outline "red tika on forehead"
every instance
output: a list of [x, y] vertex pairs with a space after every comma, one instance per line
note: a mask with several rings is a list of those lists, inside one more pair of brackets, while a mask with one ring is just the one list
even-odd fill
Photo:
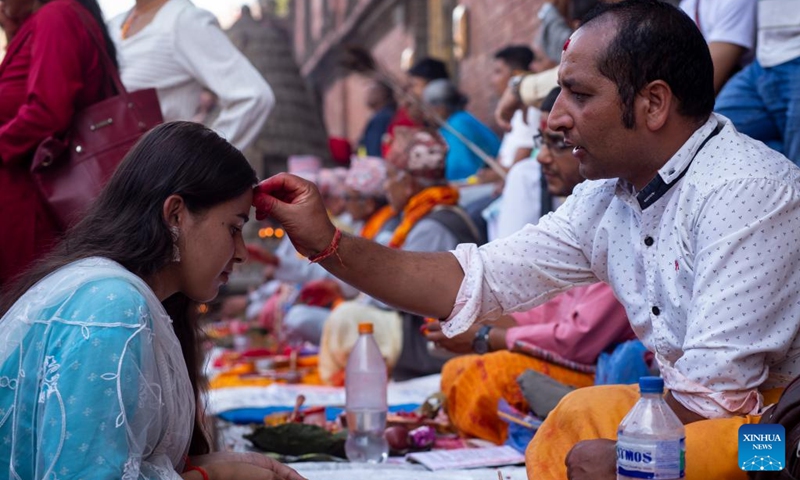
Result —
[[565, 41], [565, 42], [563, 46], [563, 51], [566, 51], [571, 41], [571, 37]]

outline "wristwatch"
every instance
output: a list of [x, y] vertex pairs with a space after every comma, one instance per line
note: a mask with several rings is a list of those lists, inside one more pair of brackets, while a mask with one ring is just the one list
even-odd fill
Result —
[[525, 75], [515, 75], [510, 78], [507, 85], [515, 97], [518, 102], [522, 101], [520, 93], [520, 86]]
[[474, 338], [472, 344], [473, 351], [478, 354], [483, 354], [489, 352], [489, 334], [492, 327], [487, 325], [484, 325], [479, 329]]

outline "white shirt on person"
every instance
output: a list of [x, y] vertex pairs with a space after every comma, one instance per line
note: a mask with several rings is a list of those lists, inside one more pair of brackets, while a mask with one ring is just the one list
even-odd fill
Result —
[[[572, 287], [602, 281], [609, 283], [626, 310], [635, 333], [655, 355], [666, 385], [685, 407], [708, 418], [757, 412], [763, 401], [757, 389], [781, 386], [800, 373], [800, 210], [800, 170], [783, 156], [736, 131], [726, 118], [713, 114], [659, 171], [653, 181], [638, 195], [627, 181], [616, 179], [583, 182], [558, 210], [510, 237], [483, 246], [461, 245], [454, 252], [465, 274], [453, 311], [444, 328], [448, 336], [463, 331], [477, 319], [498, 317], [501, 313], [527, 310]], [[724, 128], [703, 146], [704, 141], [712, 135], [718, 123]]]
[[498, 160], [501, 165], [507, 169], [514, 165], [516, 156], [518, 150], [523, 148], [530, 149], [534, 149], [534, 136], [537, 134], [541, 112], [537, 109], [529, 106], [527, 114], [527, 123], [523, 117], [522, 110], [516, 110], [510, 122], [511, 130], [504, 134], [498, 154]]
[[275, 102], [274, 93], [262, 76], [236, 48], [220, 28], [215, 17], [210, 12], [197, 8], [188, 0], [170, 0], [159, 9], [152, 21], [141, 30], [128, 38], [122, 38], [122, 26], [128, 16], [127, 12], [112, 18], [108, 24], [110, 34], [117, 48], [123, 85], [130, 91], [152, 88], [157, 89], [164, 121], [191, 120], [199, 107], [201, 90], [206, 87], [217, 95], [221, 112], [210, 127], [240, 149], [246, 148], [259, 132]]
[[756, 24], [757, 0], [681, 0], [680, 7], [689, 17], [693, 19], [708, 43], [727, 43], [743, 47], [746, 51], [741, 60], [740, 65], [744, 66], [752, 61], [755, 53], [756, 37]]
[[758, 7], [758, 35], [757, 58], [760, 64], [765, 68], [775, 66], [800, 57], [800, 0], [759, 0]]
[[489, 241], [512, 234], [528, 223], [535, 223], [542, 214], [541, 197], [542, 199], [541, 184], [542, 180], [541, 165], [533, 158], [525, 158], [515, 163], [516, 152], [521, 148], [534, 149], [534, 137], [538, 134], [541, 112], [538, 108], [528, 107], [526, 123], [521, 110], [516, 110], [510, 122], [512, 129], [503, 136], [498, 156], [499, 163], [509, 170], [503, 188], [502, 196], [496, 200], [484, 211], [483, 215], [487, 222], [487, 232]]

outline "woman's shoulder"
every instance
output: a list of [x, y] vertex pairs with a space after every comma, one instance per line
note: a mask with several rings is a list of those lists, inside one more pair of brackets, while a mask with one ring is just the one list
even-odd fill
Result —
[[37, 23], [44, 24], [48, 27], [57, 26], [67, 26], [71, 28], [75, 28], [74, 26], [82, 21], [79, 15], [79, 9], [84, 8], [75, 0], [53, 0], [46, 3], [38, 10], [33, 18]]
[[149, 316], [149, 309], [144, 295], [130, 282], [121, 278], [100, 278], [86, 283], [77, 289], [69, 302], [64, 305], [64, 312], [68, 318], [74, 315], [76, 320], [80, 319], [84, 321], [103, 323], [114, 323], [130, 325], [139, 325]]
[[188, 0], [170, 0], [163, 8], [170, 8], [168, 16], [174, 21], [176, 27], [190, 28], [204, 27], [209, 25], [218, 26], [217, 18], [210, 12], [196, 6]]
[[81, 323], [111, 323], [125, 325], [137, 325], [142, 323], [150, 313], [146, 292], [142, 291], [141, 281], [117, 264], [105, 259], [91, 258], [75, 262], [57, 271], [41, 285], [42, 291], [65, 292], [57, 296], [64, 298], [63, 302], [59, 301], [58, 316], [65, 320]]
[[31, 18], [31, 25], [34, 31], [45, 31], [49, 33], [48, 37], [57, 41], [61, 44], [65, 43], [86, 46], [87, 42], [91, 42], [92, 35], [98, 36], [102, 34], [98, 24], [88, 10], [75, 0], [53, 0], [44, 4]]

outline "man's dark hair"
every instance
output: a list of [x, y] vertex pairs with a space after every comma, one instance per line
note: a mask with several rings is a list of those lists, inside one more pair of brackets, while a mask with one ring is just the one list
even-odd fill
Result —
[[408, 75], [425, 79], [425, 80], [430, 81], [438, 79], [450, 79], [445, 65], [442, 61], [429, 57], [425, 57], [416, 62], [408, 71]]
[[552, 110], [557, 98], [561, 91], [561, 87], [554, 87], [543, 100], [539, 110], [549, 112]]
[[114, 43], [110, 36], [100, 7], [97, 0], [78, 0], [78, 3], [87, 10], [99, 26], [103, 36], [103, 41], [105, 45], [107, 53], [111, 59], [114, 65], [118, 67], [117, 51]]
[[572, 20], [576, 20], [581, 21], [592, 9], [596, 7], [600, 0], [571, 0], [569, 8], [569, 13]]
[[[628, 0], [615, 4], [600, 4], [587, 16], [581, 28], [586, 28], [605, 19], [612, 23], [616, 35], [602, 55], [597, 59], [597, 67], [601, 74], [613, 81], [617, 86], [623, 108], [623, 123], [628, 128], [634, 128], [634, 101], [636, 96], [646, 84], [656, 80], [662, 80], [668, 84], [673, 94], [679, 101], [678, 110], [680, 114], [700, 121], [708, 118], [714, 107], [715, 95], [713, 80], [713, 65], [707, 43], [693, 21], [679, 9], [667, 3], [656, 0]], [[595, 25], [598, 29], [607, 27]]]
[[533, 51], [529, 47], [522, 45], [511, 45], [499, 50], [494, 54], [494, 58], [502, 61], [508, 65], [513, 70], [528, 70], [531, 62], [534, 60], [535, 56]]

